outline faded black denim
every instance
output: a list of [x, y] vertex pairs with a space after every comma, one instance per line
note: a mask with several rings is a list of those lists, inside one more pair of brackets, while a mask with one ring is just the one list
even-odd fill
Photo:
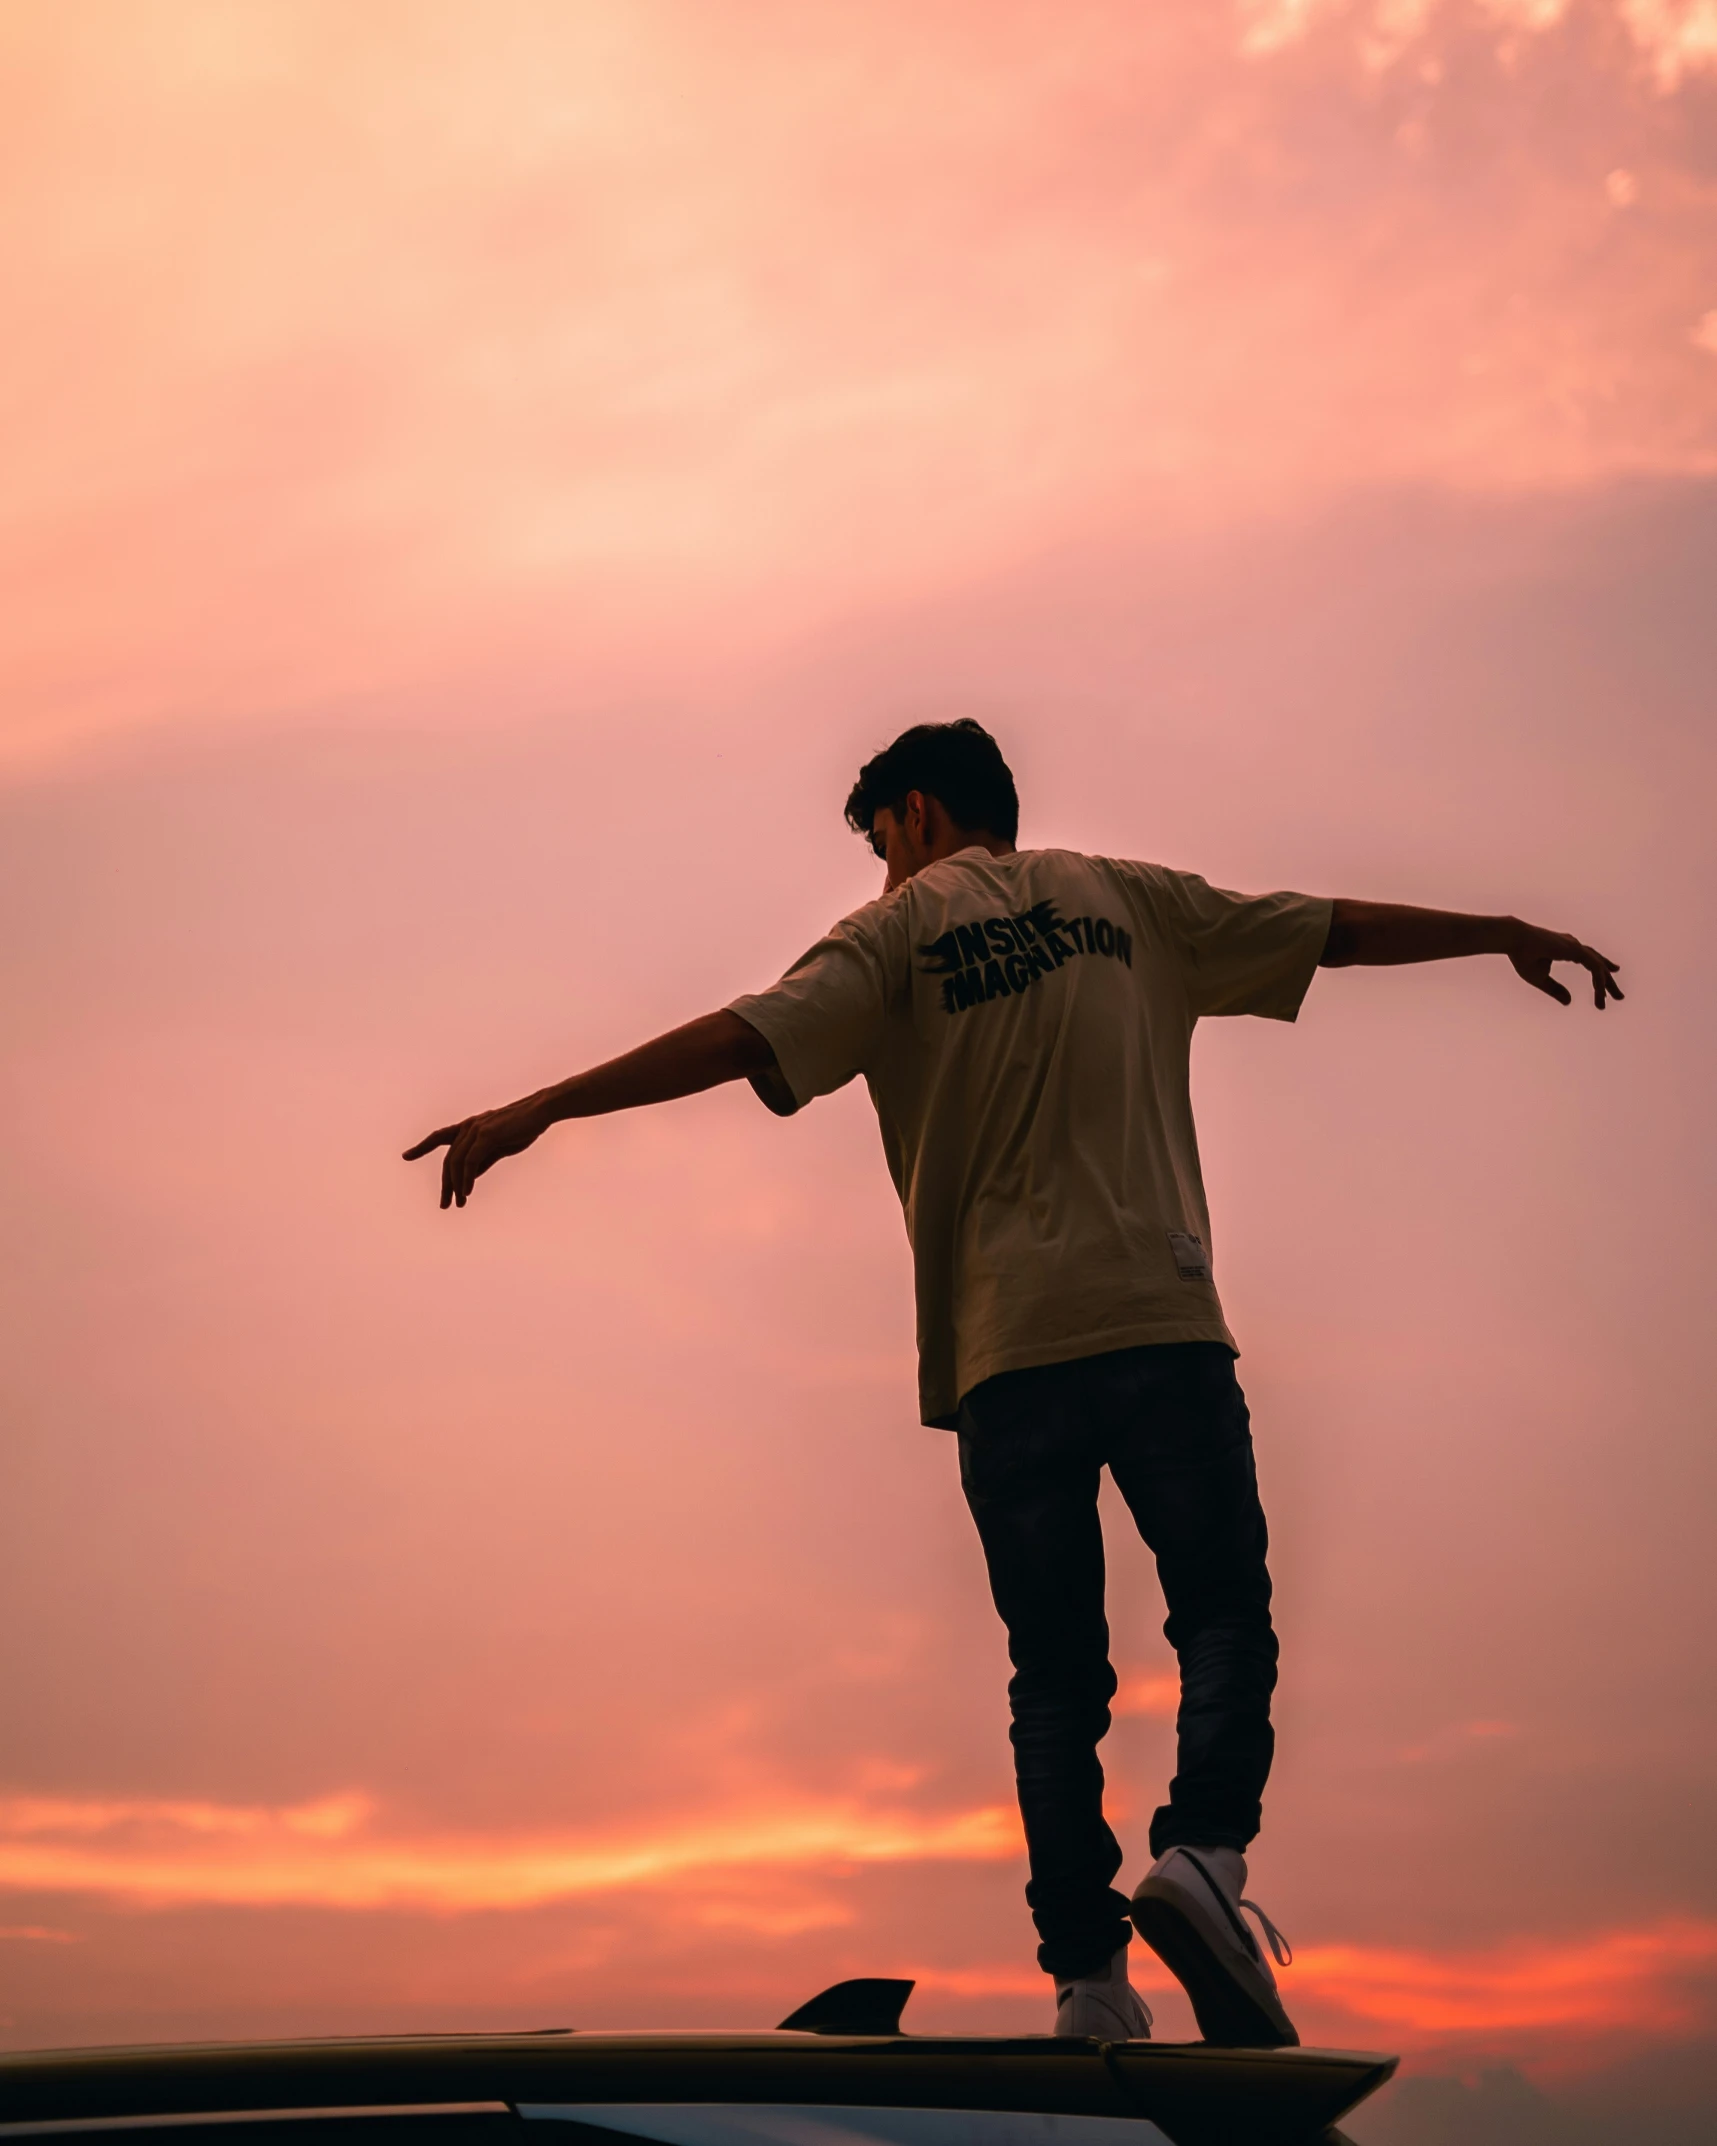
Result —
[[1112, 1886], [1123, 1856], [1102, 1812], [1103, 1773], [1095, 1749], [1108, 1730], [1115, 1687], [1104, 1602], [1105, 1564], [1096, 1497], [1106, 1464], [1156, 1560], [1169, 1614], [1163, 1629], [1181, 1664], [1177, 1771], [1149, 1834], [1153, 1858], [1174, 1845], [1246, 1847], [1256, 1834], [1274, 1746], [1269, 1712], [1279, 1650], [1271, 1623], [1266, 1524], [1258, 1497], [1248, 1412], [1225, 1345], [1197, 1342], [1138, 1347], [996, 1375], [965, 1396], [957, 1421], [963, 1487], [982, 1539], [994, 1599], [1008, 1632], [1016, 1777], [1031, 1866], [1027, 1897], [1041, 1941], [1039, 1963], [1058, 1978], [1093, 1971], [1130, 1939], [1126, 1897]]

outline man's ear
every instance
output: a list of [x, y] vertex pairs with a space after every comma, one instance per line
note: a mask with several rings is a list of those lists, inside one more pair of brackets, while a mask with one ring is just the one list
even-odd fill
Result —
[[933, 802], [923, 791], [909, 790], [903, 803], [903, 822], [912, 841], [921, 848], [928, 847], [932, 836]]

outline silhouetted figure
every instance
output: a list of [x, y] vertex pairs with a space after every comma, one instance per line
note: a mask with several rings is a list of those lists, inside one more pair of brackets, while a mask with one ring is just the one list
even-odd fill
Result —
[[[862, 1075], [871, 1093], [914, 1254], [922, 1420], [958, 1433], [961, 1475], [1010, 1645], [1012, 1740], [1031, 1870], [1027, 1891], [1063, 2034], [1140, 2039], [1151, 2023], [1125, 1972], [1130, 1921], [1186, 1987], [1207, 2040], [1265, 2047], [1297, 2041], [1248, 1911], [1279, 1962], [1290, 1956], [1270, 1920], [1241, 1894], [1272, 1755], [1277, 1649], [1247, 1410], [1215, 1285], [1189, 1087], [1190, 1040], [1199, 1018], [1246, 1013], [1293, 1021], [1317, 968], [1501, 953], [1532, 986], [1568, 1005], [1551, 963], [1584, 966], [1599, 1009], [1617, 990], [1615, 964], [1574, 938], [1515, 920], [1287, 893], [1248, 898], [1153, 864], [1017, 847], [1018, 794], [995, 740], [970, 720], [911, 728], [861, 770], [845, 813], [887, 868], [883, 895], [841, 921], [773, 986], [525, 1099], [437, 1130], [406, 1152], [410, 1160], [444, 1147], [440, 1205], [464, 1206], [479, 1175], [562, 1120], [657, 1103], [743, 1077], [782, 1116]], [[1157, 1561], [1181, 1676], [1177, 1772], [1149, 1830], [1153, 1865], [1131, 1901], [1113, 1888], [1122, 1853], [1104, 1818], [1098, 1753], [1113, 1696], [1097, 1496], [1106, 1465]]]

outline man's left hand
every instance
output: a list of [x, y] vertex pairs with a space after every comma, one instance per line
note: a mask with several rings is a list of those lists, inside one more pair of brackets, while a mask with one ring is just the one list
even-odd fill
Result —
[[1551, 974], [1552, 962], [1571, 962], [1584, 967], [1591, 976], [1596, 1007], [1601, 1011], [1609, 997], [1621, 1001], [1624, 995], [1616, 983], [1617, 964], [1571, 936], [1522, 923], [1517, 926], [1517, 941], [1506, 949], [1514, 969], [1527, 982], [1565, 1006], [1571, 1003], [1571, 992]]

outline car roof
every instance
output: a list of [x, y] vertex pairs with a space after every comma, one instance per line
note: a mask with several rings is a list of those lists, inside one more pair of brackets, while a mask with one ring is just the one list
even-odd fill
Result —
[[[226, 2146], [207, 2133], [269, 2123], [268, 2146], [289, 2146], [273, 2127], [284, 2121], [292, 2134], [333, 2144], [358, 2128], [374, 2146], [435, 2133], [445, 2146], [480, 2138], [504, 2146], [496, 2126], [526, 2116], [572, 2121], [580, 2132], [661, 2138], [677, 2129], [646, 2110], [1030, 2112], [1047, 2117], [1155, 2125], [1175, 2146], [1312, 2141], [1395, 2070], [1395, 2059], [1367, 2052], [1217, 2049], [1204, 2044], [1127, 2043], [1049, 2037], [946, 2037], [763, 2030], [753, 2032], [446, 2034], [345, 2039], [38, 2051], [0, 2055], [0, 2139], [143, 2129], [158, 2146], [177, 2130], [200, 2146]], [[1069, 2146], [1136, 2135], [1107, 2123], [1050, 2127]], [[856, 2129], [873, 2138], [901, 2137], [865, 2118]], [[779, 2120], [755, 2134], [780, 2143]], [[920, 2124], [914, 2138], [943, 2135]]]

